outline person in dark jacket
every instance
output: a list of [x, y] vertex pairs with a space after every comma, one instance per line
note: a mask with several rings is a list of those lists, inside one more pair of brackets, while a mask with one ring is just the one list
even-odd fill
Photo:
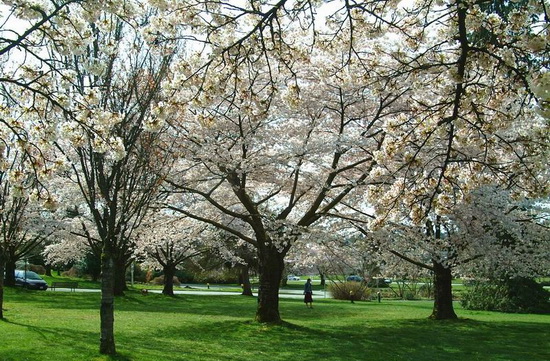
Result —
[[305, 282], [304, 291], [304, 301], [307, 307], [309, 308], [313, 308], [312, 303], [313, 302], [312, 295], [312, 287], [311, 280], [312, 279], [308, 278], [306, 284]]

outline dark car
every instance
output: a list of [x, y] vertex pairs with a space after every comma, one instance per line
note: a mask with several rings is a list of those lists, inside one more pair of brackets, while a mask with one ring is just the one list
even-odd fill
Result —
[[46, 290], [48, 287], [47, 283], [36, 273], [31, 271], [19, 270], [15, 270], [15, 282], [17, 286], [21, 286], [29, 289]]
[[347, 281], [360, 282], [364, 281], [363, 280], [363, 278], [359, 276], [355, 275], [352, 275], [347, 277]]

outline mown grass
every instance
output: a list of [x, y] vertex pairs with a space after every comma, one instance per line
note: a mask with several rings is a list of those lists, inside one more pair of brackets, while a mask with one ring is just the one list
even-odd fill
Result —
[[54, 274], [51, 276], [41, 275], [42, 278], [51, 286], [53, 282], [63, 282], [72, 281], [78, 283], [78, 288], [85, 289], [100, 289], [101, 287], [100, 282], [88, 280], [88, 279], [73, 277], [62, 276], [58, 276]]
[[475, 360], [492, 361], [515, 360], [550, 361], [550, 315], [524, 315], [465, 311], [456, 306], [461, 319], [457, 321], [435, 321], [427, 319], [433, 303], [427, 301], [394, 301], [350, 303], [332, 300], [316, 300], [314, 309], [307, 309], [299, 299], [281, 299], [280, 308], [284, 324], [273, 326], [253, 322], [257, 299], [240, 296], [210, 296], [180, 295], [172, 298], [156, 294], [145, 296], [132, 290], [116, 301], [116, 339], [118, 356], [111, 358], [98, 354], [99, 334], [99, 311], [100, 295], [95, 293], [36, 292], [18, 289], [7, 289], [5, 296], [5, 320], [0, 322], [0, 360], [7, 361], [37, 360], [73, 361], [78, 360], [167, 360], [274, 360], [381, 360], [458, 361]]

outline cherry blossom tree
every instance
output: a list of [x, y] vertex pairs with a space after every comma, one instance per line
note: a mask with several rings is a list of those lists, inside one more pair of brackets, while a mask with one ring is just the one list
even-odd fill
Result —
[[[390, 256], [401, 259], [435, 274], [434, 282], [435, 300], [432, 318], [439, 318], [439, 312], [455, 313], [453, 308], [446, 308], [452, 301], [446, 303], [447, 294], [452, 294], [451, 281], [453, 274], [469, 277], [488, 278], [540, 277], [547, 272], [549, 265], [546, 255], [550, 249], [548, 221], [548, 213], [540, 203], [525, 199], [516, 201], [510, 197], [510, 192], [499, 188], [486, 186], [474, 190], [446, 216], [437, 215], [427, 220], [425, 225], [403, 224], [388, 224], [376, 232], [370, 232], [361, 228], [370, 246], [380, 251], [382, 258], [390, 260]], [[443, 282], [438, 277], [448, 277]], [[436, 267], [444, 268], [444, 272]], [[444, 293], [438, 296], [437, 292]]]
[[[374, 155], [376, 166], [366, 179], [370, 184], [366, 199], [368, 206], [376, 208], [373, 230], [387, 222], [422, 224], [428, 237], [440, 233], [439, 217], [449, 212], [473, 189], [485, 184], [501, 185], [519, 196], [539, 197], [548, 194], [547, 154], [548, 134], [548, 25], [549, 19], [547, 5], [542, 1], [457, 1], [420, 1], [400, 4], [390, 1], [335, 2], [324, 23], [314, 14], [299, 16], [317, 5], [302, 1], [293, 8], [284, 0], [271, 5], [231, 7], [207, 25], [207, 43], [213, 47], [219, 63], [209, 58], [205, 66], [212, 70], [220, 63], [233, 74], [243, 68], [258, 67], [262, 58], [271, 59], [269, 70], [282, 68], [297, 79], [302, 62], [289, 60], [310, 56], [308, 52], [299, 52], [296, 48], [324, 51], [325, 59], [333, 59], [326, 49], [332, 47], [346, 53], [339, 64], [354, 75], [354, 79], [345, 81], [360, 83], [375, 97], [394, 100], [392, 114], [379, 129], [379, 148]], [[434, 318], [456, 318], [451, 301], [449, 269], [433, 260], [437, 287]], [[224, 23], [233, 25], [240, 16], [249, 18], [250, 28], [232, 27], [241, 37], [220, 37]], [[297, 28], [310, 39], [310, 43], [298, 41]], [[275, 70], [262, 84], [276, 84]], [[210, 91], [208, 96], [195, 98], [197, 102], [214, 100]], [[197, 91], [215, 88], [206, 80]], [[225, 97], [233, 105], [243, 97]], [[300, 100], [296, 90], [291, 98]], [[206, 123], [215, 121], [206, 114]], [[296, 81], [297, 90], [303, 84]]]
[[[546, 98], [536, 95], [543, 94], [547, 57], [548, 13], [543, 2], [533, 1], [505, 2], [481, 1], [454, 1], [444, 2], [420, 1], [398, 9], [392, 17], [386, 17], [384, 11], [376, 15], [361, 5], [354, 5], [350, 20], [359, 17], [367, 21], [373, 15], [392, 37], [381, 52], [388, 55], [385, 67], [405, 90], [402, 97], [402, 108], [383, 125], [384, 143], [375, 155], [377, 166], [371, 174], [375, 176], [366, 195], [367, 202], [376, 209], [376, 221], [372, 223], [371, 230], [386, 223], [397, 229], [417, 224], [424, 234], [413, 239], [441, 239], [443, 218], [473, 190], [483, 185], [497, 185], [509, 190], [519, 197], [538, 198], [548, 193], [548, 176], [546, 164], [548, 137], [548, 123], [540, 114], [544, 109]], [[450, 287], [451, 271], [439, 258], [434, 258], [431, 267], [435, 274], [436, 298], [433, 317], [438, 319], [455, 318]]]
[[199, 256], [207, 251], [212, 249], [212, 244], [211, 239], [215, 236], [212, 232], [208, 230], [205, 224], [184, 217], [163, 215], [164, 217], [157, 214], [154, 222], [148, 221], [147, 225], [137, 238], [137, 243], [135, 251], [137, 260], [143, 260], [142, 264], [162, 271], [164, 275], [164, 287], [162, 293], [170, 296], [174, 296], [173, 285], [173, 280], [177, 270], [186, 261]]
[[[102, 264], [102, 291], [105, 309], [112, 315], [112, 306], [116, 274], [123, 275], [132, 253], [133, 242], [132, 235], [139, 226], [148, 209], [148, 205], [155, 199], [156, 191], [163, 176], [162, 172], [167, 163], [167, 158], [158, 153], [157, 143], [159, 139], [157, 134], [145, 132], [143, 126], [147, 105], [136, 109], [132, 103], [121, 104], [126, 107], [124, 117], [111, 131], [120, 145], [114, 158], [92, 145], [95, 135], [80, 145], [75, 145], [76, 156], [72, 162], [74, 173], [73, 180], [77, 182], [90, 210], [99, 239], [92, 237], [87, 229], [82, 230], [89, 244], [99, 241], [101, 246]], [[159, 69], [154, 82], [159, 81], [163, 70]], [[130, 88], [128, 96], [131, 102], [135, 89]], [[114, 353], [108, 345], [101, 353]], [[137, 100], [142, 101], [151, 102], [153, 98]], [[69, 159], [73, 154], [65, 153]], [[101, 339], [106, 342], [110, 340]]]
[[[35, 186], [39, 181], [34, 169], [30, 168], [27, 159], [27, 153], [20, 151], [18, 147], [10, 141], [14, 139], [14, 135], [10, 138], [2, 139], [0, 150], [2, 154], [2, 162], [0, 166], [0, 272], [0, 309], [3, 303], [4, 271], [7, 286], [15, 286], [15, 278], [14, 273], [17, 261], [27, 256], [32, 252], [49, 236], [56, 230], [56, 223], [55, 218], [51, 216], [50, 211], [54, 211], [56, 206], [55, 201], [43, 190], [44, 194], [40, 195], [40, 187]], [[0, 313], [0, 318], [3, 318], [3, 313]]]
[[[92, 253], [87, 243], [82, 241], [81, 237], [77, 236], [71, 235], [65, 230], [59, 233], [61, 234], [53, 240], [53, 242], [45, 246], [42, 253], [45, 259], [46, 264], [59, 269], [64, 265], [81, 262], [85, 259], [86, 255]], [[66, 221], [63, 226], [67, 227]]]
[[[216, 100], [212, 78], [222, 78], [222, 84], [231, 84], [229, 73], [236, 79], [244, 79], [243, 71], [256, 69], [247, 73], [267, 92], [275, 88], [281, 72], [294, 81], [295, 88], [288, 86], [290, 98], [299, 101], [304, 89], [300, 69], [312, 53], [319, 52], [328, 61], [353, 74], [353, 79], [341, 77], [342, 81], [362, 84], [368, 101], [373, 98], [391, 100], [393, 116], [377, 127], [379, 148], [374, 155], [376, 166], [366, 180], [370, 185], [365, 202], [376, 209], [374, 229], [386, 222], [424, 224], [430, 219], [430, 234], [437, 234], [437, 216], [450, 211], [471, 190], [485, 184], [495, 184], [511, 190], [519, 196], [541, 197], [548, 193], [546, 162], [548, 138], [548, 28], [549, 18], [547, 4], [540, 0], [499, 1], [490, 0], [468, 1], [464, 0], [400, 2], [392, 1], [334, 1], [324, 5], [310, 1], [291, 3], [283, 0], [272, 4], [244, 2], [238, 7], [218, 1], [210, 8], [202, 4], [191, 13], [205, 33], [204, 41], [207, 57], [203, 53], [202, 80], [196, 87], [194, 102], [209, 103]], [[447, 284], [445, 290], [435, 295], [443, 309], [434, 313], [434, 318], [453, 318], [450, 288]], [[242, 99], [255, 99], [241, 95], [236, 91], [233, 96], [225, 96], [225, 101], [239, 109], [255, 108], [241, 106]], [[447, 268], [434, 264], [433, 268], [442, 271], [434, 277], [446, 285], [450, 280]], [[197, 111], [206, 125], [218, 121], [216, 117]], [[256, 70], [263, 67], [268, 70], [262, 81]], [[215, 17], [196, 16], [209, 9]], [[232, 118], [223, 110], [217, 113]]]
[[[238, 270], [238, 282], [242, 288], [242, 295], [249, 296], [253, 296], [252, 285], [250, 275], [252, 272], [257, 273], [258, 265], [257, 253], [253, 246], [232, 234], [222, 230], [218, 229], [214, 233], [215, 235], [214, 242], [211, 248], [211, 252], [219, 257], [220, 261], [227, 265], [231, 264], [232, 267]], [[228, 222], [231, 223], [233, 228], [242, 230], [246, 229], [246, 225], [237, 226], [238, 222], [226, 216]]]
[[[58, 152], [64, 157], [71, 170], [65, 177], [80, 190], [80, 198], [87, 207], [91, 223], [82, 222], [79, 234], [97, 256], [101, 256], [102, 268], [101, 333], [100, 352], [113, 355], [116, 351], [114, 337], [114, 300], [118, 280], [122, 279], [133, 252], [136, 232], [158, 194], [158, 188], [171, 159], [167, 156], [171, 141], [162, 130], [165, 117], [162, 104], [161, 87], [171, 60], [172, 48], [162, 52], [147, 47], [139, 30], [147, 20], [147, 13], [140, 14], [135, 8], [136, 2], [93, 4], [86, 8], [72, 9], [71, 20], [78, 25], [69, 39], [81, 39], [81, 45], [69, 47], [70, 42], [64, 42], [65, 46], [51, 48], [51, 54], [58, 62], [61, 75], [51, 78], [53, 86], [66, 96], [72, 112], [57, 113], [61, 137], [55, 142]], [[56, 36], [69, 35], [60, 31]]]
[[350, 275], [358, 275], [366, 279], [373, 277], [380, 266], [373, 264], [377, 262], [364, 242], [358, 242], [357, 231], [347, 222], [324, 222], [309, 229], [302, 241], [295, 243], [286, 260], [288, 267], [298, 270], [305, 274], [310, 273], [318, 273], [335, 282], [343, 282]]
[[[378, 97], [367, 92], [365, 85], [354, 80], [356, 75], [349, 69], [342, 70], [343, 63], [327, 63], [324, 56], [310, 56], [302, 53], [300, 72], [290, 73], [271, 64], [250, 63], [248, 68], [236, 71], [228, 59], [226, 66], [219, 68], [218, 77], [202, 81], [196, 86], [213, 90], [209, 93], [194, 98], [181, 116], [180, 128], [184, 155], [168, 182], [175, 193], [169, 200], [169, 206], [172, 210], [213, 225], [239, 238], [255, 247], [259, 263], [260, 286], [257, 319], [262, 322], [279, 322], [278, 301], [278, 290], [284, 266], [284, 258], [294, 243], [308, 228], [325, 216], [338, 214], [344, 198], [353, 204], [354, 190], [363, 185], [374, 164], [374, 152], [380, 148], [379, 126], [397, 96]], [[232, 86], [219, 87], [218, 80]], [[187, 89], [191, 97], [199, 90]], [[339, 50], [334, 50], [333, 60], [338, 58]], [[227, 217], [235, 221], [226, 222]]]
[[550, 250], [550, 217], [545, 200], [520, 199], [511, 198], [511, 192], [493, 187], [483, 187], [474, 191], [468, 199], [466, 204], [460, 207], [452, 219], [459, 228], [468, 230], [468, 235], [462, 234], [458, 244], [466, 244], [472, 237], [482, 241], [478, 244], [474, 244], [469, 248], [465, 247], [460, 258], [471, 262], [464, 267], [459, 267], [459, 272], [467, 276], [476, 276], [482, 278], [497, 279], [501, 278], [509, 279], [517, 277], [529, 278], [544, 277], [550, 267], [550, 260], [545, 256]]

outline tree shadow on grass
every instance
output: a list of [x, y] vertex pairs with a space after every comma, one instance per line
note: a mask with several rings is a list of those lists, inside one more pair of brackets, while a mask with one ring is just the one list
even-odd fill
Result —
[[[246, 314], [256, 309], [256, 298], [243, 298], [235, 296], [203, 295], [185, 295], [167, 296], [160, 294], [152, 294], [144, 296], [137, 292], [130, 291], [124, 296], [115, 298], [115, 310], [122, 312], [128, 311], [169, 313], [187, 313], [220, 316], [228, 315], [239, 316]], [[85, 310], [99, 310], [101, 299], [100, 294], [79, 294], [61, 293], [56, 297], [42, 297], [36, 300], [37, 307], [44, 308], [57, 308], [66, 310], [70, 309]]]
[[[319, 340], [324, 334], [304, 326], [283, 322], [279, 324], [264, 324], [249, 320], [217, 320], [207, 319], [201, 322], [195, 322], [169, 327], [160, 327], [150, 330], [147, 334], [139, 335], [126, 335], [119, 338], [120, 342], [141, 355], [145, 359], [161, 359], [166, 361], [187, 360], [237, 360], [241, 361], [258, 360], [268, 360], [272, 361], [296, 359], [317, 360], [318, 350], [308, 355], [303, 354], [296, 356], [303, 342]], [[340, 360], [347, 360], [344, 350], [339, 350]], [[168, 350], [178, 350], [181, 352], [172, 352]]]
[[[128, 292], [126, 297], [117, 298], [114, 309], [118, 312], [127, 312], [138, 326], [128, 326], [122, 331], [114, 331], [119, 355], [110, 360], [130, 361], [129, 354], [135, 360], [243, 360], [273, 361], [284, 360], [338, 361], [345, 360], [409, 360], [438, 361], [443, 359], [451, 361], [503, 361], [543, 361], [550, 360], [550, 330], [545, 323], [505, 321], [480, 321], [464, 319], [453, 321], [436, 321], [425, 318], [368, 318], [368, 312], [372, 315], [379, 311], [377, 307], [345, 308], [333, 308], [337, 315], [332, 314], [326, 309], [305, 310], [300, 301], [285, 300], [282, 307], [284, 322], [277, 325], [262, 324], [252, 321], [256, 307], [256, 299], [231, 296], [211, 296], [179, 295], [173, 298], [160, 295], [141, 296], [137, 293]], [[98, 334], [61, 327], [33, 326], [11, 323], [20, 327], [26, 327], [46, 344], [51, 337], [56, 341], [54, 348], [76, 348], [75, 354], [98, 355]], [[87, 310], [99, 310], [99, 296], [67, 295], [39, 295], [31, 302], [39, 308], [51, 308], [55, 318], [59, 307], [60, 318], [66, 316], [61, 309]], [[0, 359], [12, 357], [0, 351]], [[359, 312], [367, 316], [353, 318]], [[116, 324], [124, 327], [118, 318]], [[166, 314], [161, 318], [156, 312]], [[159, 320], [169, 320], [168, 325]], [[145, 316], [140, 312], [153, 314]], [[44, 360], [48, 358], [28, 358]]]
[[179, 344], [186, 350], [185, 358], [167, 355], [166, 360], [251, 360], [287, 360], [291, 359], [314, 360], [406, 360], [439, 361], [443, 359], [453, 361], [473, 361], [508, 360], [513, 361], [536, 360], [545, 361], [550, 359], [549, 331], [544, 331], [546, 325], [535, 323], [510, 323], [486, 322], [470, 320], [438, 321], [418, 319], [390, 321], [387, 325], [377, 324], [350, 325], [338, 327], [309, 327], [286, 322], [277, 325], [263, 324], [252, 321], [241, 321], [229, 320], [195, 323], [150, 331], [154, 338], [135, 339], [130, 342], [140, 343], [149, 341], [149, 347], [155, 347], [157, 355], [175, 344]]
[[[550, 331], [545, 323], [482, 321], [463, 319], [452, 321], [437, 321], [426, 319], [405, 319], [371, 320], [367, 318], [350, 319], [348, 323], [337, 322], [337, 326], [318, 321], [325, 313], [316, 314], [317, 321], [301, 318], [293, 322], [284, 322], [273, 325], [243, 319], [242, 310], [229, 301], [230, 312], [220, 303], [221, 310], [213, 311], [212, 304], [190, 306], [195, 317], [177, 316], [176, 320], [168, 325], [161, 323], [147, 324], [146, 328], [129, 328], [116, 332], [117, 347], [120, 354], [109, 359], [113, 361], [146, 360], [202, 360], [270, 361], [289, 360], [333, 361], [350, 360], [409, 360], [438, 361], [443, 359], [451, 361], [494, 361], [499, 360], [520, 361], [545, 361], [550, 359]], [[26, 328], [43, 344], [49, 344], [52, 339], [54, 349], [74, 349], [74, 355], [97, 355], [98, 337], [96, 333], [62, 327], [32, 326], [7, 320], [8, 324]], [[253, 307], [250, 302], [236, 304], [243, 305], [250, 311]], [[11, 355], [0, 352], [0, 358], [9, 360]], [[59, 360], [54, 356], [48, 359], [44, 357], [28, 359]], [[224, 315], [216, 318], [218, 313]]]
[[[96, 354], [97, 358], [102, 357], [107, 360], [118, 361], [130, 361], [131, 359], [123, 354], [111, 355], [101, 355], [98, 350], [99, 348], [99, 333], [79, 330], [74, 328], [69, 328], [31, 325], [11, 321], [5, 319], [6, 324], [14, 326], [16, 331], [18, 327], [26, 329], [24, 333], [32, 336], [25, 339], [21, 345], [21, 350], [27, 360], [58, 360], [66, 355], [72, 360], [88, 360], [90, 355]], [[12, 355], [6, 354], [0, 347], [0, 360], [11, 360]], [[57, 353], [44, 353], [44, 350], [53, 350]]]
[[127, 312], [174, 313], [182, 316], [188, 314], [195, 315], [241, 317], [249, 314], [252, 319], [257, 308], [257, 302], [256, 298], [242, 298], [235, 296], [228, 296], [206, 295], [202, 296], [194, 295], [179, 295], [167, 297], [163, 295], [147, 296], [147, 300], [143, 301], [141, 296], [128, 295], [126, 297], [117, 299], [115, 303], [116, 309], [121, 312]]
[[[382, 325], [371, 327], [365, 326], [361, 342], [374, 359], [388, 359], [397, 360], [450, 361], [477, 360], [481, 361], [498, 360], [513, 360], [517, 361], [532, 360], [538, 360], [542, 361], [550, 359], [550, 332], [544, 324], [519, 322], [487, 322], [465, 319], [446, 321], [438, 321], [426, 319], [391, 321], [386, 326]], [[342, 327], [334, 331], [349, 334], [349, 330]], [[388, 349], [392, 350], [391, 354], [386, 353]]]
[[[206, 320], [202, 322], [151, 330], [148, 336], [139, 336], [126, 341], [139, 345], [147, 342], [149, 351], [162, 354], [164, 350], [172, 349], [177, 342], [185, 352], [185, 357], [174, 355], [162, 355], [163, 359], [170, 360], [248, 360], [268, 361], [285, 360], [337, 361], [346, 360], [401, 360], [390, 351], [395, 348], [392, 340], [386, 340], [382, 343], [366, 336], [367, 326], [363, 329], [352, 326], [348, 328], [315, 327], [287, 322], [276, 324], [264, 324], [249, 320]], [[376, 358], [370, 357], [378, 347], [379, 351]], [[421, 358], [411, 358], [410, 360], [424, 360]]]

